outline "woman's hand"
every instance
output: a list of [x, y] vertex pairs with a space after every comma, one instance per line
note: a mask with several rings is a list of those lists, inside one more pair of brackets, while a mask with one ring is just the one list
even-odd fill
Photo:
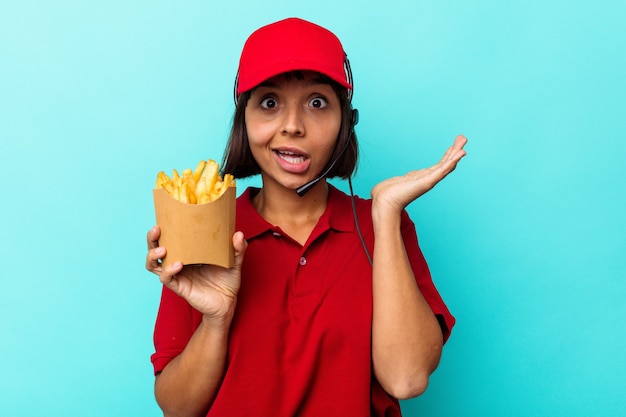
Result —
[[467, 154], [463, 148], [468, 141], [464, 136], [460, 135], [456, 137], [453, 145], [447, 150], [441, 160], [436, 164], [429, 168], [412, 171], [402, 176], [394, 177], [385, 180], [378, 184], [372, 189], [371, 194], [375, 206], [383, 208], [388, 208], [394, 211], [401, 211], [413, 201], [430, 190], [451, 172], [455, 169], [458, 161]]
[[146, 269], [160, 276], [160, 281], [168, 288], [178, 295], [186, 299], [189, 304], [208, 318], [219, 320], [232, 318], [240, 285], [241, 267], [247, 245], [242, 232], [236, 232], [233, 236], [233, 243], [235, 251], [235, 262], [233, 267], [229, 269], [214, 265], [192, 265], [184, 266], [178, 261], [164, 269], [159, 261], [166, 255], [166, 248], [159, 246], [160, 228], [156, 225], [147, 234], [148, 250], [146, 261]]

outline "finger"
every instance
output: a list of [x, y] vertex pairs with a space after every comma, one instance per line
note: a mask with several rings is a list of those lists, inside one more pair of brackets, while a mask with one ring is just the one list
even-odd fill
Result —
[[450, 160], [458, 160], [467, 153], [463, 149], [463, 148], [467, 142], [467, 138], [462, 135], [458, 135], [455, 140], [452, 146], [447, 149], [440, 161], [440, 162], [444, 162]]
[[152, 272], [156, 273], [160, 273], [162, 270], [161, 265], [159, 261], [166, 256], [166, 249], [163, 247], [157, 247], [149, 250], [146, 259], [146, 269]]
[[160, 280], [163, 284], [168, 286], [168, 287], [176, 292], [174, 287], [172, 289], [172, 284], [175, 280], [176, 274], [180, 273], [183, 268], [183, 264], [180, 262], [174, 262], [173, 264], [163, 269], [162, 273], [160, 275]]
[[148, 231], [147, 238], [148, 249], [152, 249], [158, 247], [158, 239], [159, 241], [161, 231], [159, 226], [156, 225], [153, 227]]
[[461, 149], [466, 145], [468, 141], [466, 137], [463, 135], [458, 135], [455, 139], [453, 146], [453, 147], [457, 149]]
[[459, 150], [450, 155], [449, 159], [445, 161], [439, 163], [436, 169], [439, 173], [440, 179], [442, 179], [456, 169], [456, 167], [461, 158], [465, 155], [465, 151]]
[[447, 150], [442, 158], [439, 162], [439, 164], [446, 165], [446, 169], [451, 167], [448, 165], [452, 164], [451, 170], [453, 170], [460, 159], [466, 155], [466, 151], [463, 149], [467, 142], [468, 142], [466, 137], [462, 135], [458, 135], [455, 139], [453, 145], [449, 148]]
[[467, 155], [467, 153], [464, 149], [464, 147], [467, 143], [467, 139], [463, 136], [458, 136], [456, 140], [455, 139], [454, 151], [450, 157], [451, 161], [453, 161], [455, 166], [463, 157]]
[[440, 162], [435, 165], [429, 170], [430, 172], [431, 179], [435, 184], [442, 180], [448, 175], [455, 170], [458, 163], [467, 153], [462, 149], [452, 150], [452, 147], [447, 154]]

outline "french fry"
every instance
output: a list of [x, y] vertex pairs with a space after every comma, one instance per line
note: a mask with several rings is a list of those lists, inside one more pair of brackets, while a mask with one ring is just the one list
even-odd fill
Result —
[[212, 190], [215, 184], [219, 177], [218, 173], [219, 167], [217, 163], [212, 160], [208, 160], [204, 170], [201, 176], [205, 178], [207, 183], [207, 189]]
[[173, 198], [179, 201], [181, 201], [180, 193], [180, 189], [178, 186], [174, 185], [173, 184], [173, 189], [171, 194]]
[[187, 190], [185, 185], [181, 183], [178, 187], [178, 191], [179, 201], [183, 203], [189, 203], [189, 200]]
[[157, 177], [157, 181], [156, 188], [165, 188], [168, 193], [172, 194], [173, 191], [171, 179], [162, 171], [158, 173]]
[[204, 198], [208, 195], [207, 190], [206, 182], [205, 178], [201, 177], [198, 181], [196, 185], [195, 193], [197, 200], [197, 204], [202, 204], [209, 201]]
[[183, 172], [182, 178], [187, 196], [188, 196], [188, 203], [192, 204], [196, 204], [196, 197], [195, 193], [196, 187], [196, 181], [193, 176], [191, 169], [185, 169]]
[[187, 168], [181, 171], [182, 175], [174, 168], [171, 178], [162, 171], [157, 174], [156, 187], [165, 189], [173, 198], [184, 203], [191, 204], [204, 204], [219, 199], [229, 187], [235, 187], [236, 183], [232, 174], [225, 174], [223, 180], [219, 174], [219, 165], [214, 160], [200, 161], [193, 171]]
[[229, 174], [225, 174], [224, 177], [224, 187], [230, 187], [232, 183], [233, 184], [235, 183], [233, 175]]
[[203, 172], [207, 163], [206, 161], [202, 160], [198, 163], [198, 164], [196, 168], [193, 173], [193, 177], [196, 182], [197, 183], [202, 175]]

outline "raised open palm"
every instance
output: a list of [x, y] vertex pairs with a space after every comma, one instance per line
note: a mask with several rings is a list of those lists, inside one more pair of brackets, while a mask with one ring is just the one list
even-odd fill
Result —
[[444, 178], [457, 167], [457, 163], [467, 154], [463, 148], [468, 141], [464, 136], [460, 135], [456, 137], [453, 145], [448, 149], [438, 163], [428, 168], [411, 171], [404, 175], [390, 178], [383, 181], [378, 184], [372, 189], [371, 194], [374, 201], [377, 205], [384, 206], [396, 210], [402, 210], [413, 201], [433, 188]]

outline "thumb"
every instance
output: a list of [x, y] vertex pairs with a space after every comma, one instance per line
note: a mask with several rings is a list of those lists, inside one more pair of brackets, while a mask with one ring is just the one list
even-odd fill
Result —
[[240, 267], [243, 261], [244, 255], [248, 245], [246, 240], [245, 240], [243, 232], [237, 231], [233, 236], [233, 245], [235, 253], [235, 266]]

